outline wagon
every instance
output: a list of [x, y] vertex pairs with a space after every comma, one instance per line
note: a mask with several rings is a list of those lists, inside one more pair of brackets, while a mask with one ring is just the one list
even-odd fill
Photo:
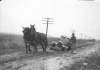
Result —
[[70, 38], [63, 36], [62, 37], [61, 35], [60, 40], [65, 48], [66, 49], [71, 50], [71, 45]]
[[[61, 51], [67, 50], [71, 50], [71, 43], [69, 38], [64, 36], [61, 36], [59, 41], [54, 48], [53, 46], [49, 49], [51, 50], [60, 51], [63, 50]], [[60, 41], [62, 45], [60, 45], [60, 48], [58, 44]]]
[[68, 37], [62, 36], [61, 35], [60, 40], [63, 44], [64, 45], [68, 44], [70, 40]]

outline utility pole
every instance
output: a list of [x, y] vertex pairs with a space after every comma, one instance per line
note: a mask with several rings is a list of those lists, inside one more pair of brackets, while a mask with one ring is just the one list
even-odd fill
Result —
[[75, 35], [76, 30], [72, 29], [71, 28], [71, 33], [74, 33]]
[[71, 29], [73, 34], [74, 32], [75, 34], [75, 30], [73, 29]]
[[50, 22], [55, 22], [53, 21], [49, 21], [50, 19], [53, 20], [55, 19], [49, 18], [42, 18], [47, 20], [43, 20], [41, 21], [46, 21], [47, 23], [41, 23], [43, 24], [47, 24], [46, 32], [46, 36], [47, 38], [48, 28], [48, 24], [54, 24], [52, 23], [48, 23]]

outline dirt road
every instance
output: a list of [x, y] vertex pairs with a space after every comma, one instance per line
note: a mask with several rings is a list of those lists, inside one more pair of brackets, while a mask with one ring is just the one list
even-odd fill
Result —
[[21, 52], [12, 53], [10, 54], [0, 55], [0, 70], [65, 70], [65, 66], [66, 68], [68, 67], [75, 62], [76, 62], [83, 59], [87, 56], [89, 56], [93, 53], [97, 51], [100, 45], [97, 41], [96, 43], [91, 44], [93, 43], [88, 44], [90, 45], [85, 45], [85, 44], [81, 46], [83, 47], [79, 48], [73, 52], [76, 54], [71, 54], [71, 53], [66, 51], [64, 52], [57, 52], [53, 51], [44, 53], [43, 52], [35, 53], [27, 54], [23, 52], [19, 51]]

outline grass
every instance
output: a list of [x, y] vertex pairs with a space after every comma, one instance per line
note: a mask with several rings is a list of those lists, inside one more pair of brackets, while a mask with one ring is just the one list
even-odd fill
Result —
[[16, 48], [16, 50], [24, 48], [23, 37], [20, 35], [16, 35], [12, 34], [14, 35], [10, 34], [6, 34], [0, 33], [0, 54], [3, 54], [7, 52], [8, 54], [8, 50], [11, 51], [11, 50], [15, 50]]

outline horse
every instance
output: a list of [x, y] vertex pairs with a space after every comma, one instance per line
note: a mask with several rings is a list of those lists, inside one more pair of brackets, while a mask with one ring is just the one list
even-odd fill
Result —
[[26, 53], [31, 52], [30, 45], [34, 46], [34, 44], [29, 43], [31, 42], [30, 35], [30, 28], [26, 27], [25, 28], [23, 27], [22, 26], [23, 30], [24, 31], [22, 31], [24, 36], [23, 37], [24, 41], [25, 41]]
[[45, 52], [47, 48], [48, 44], [48, 42], [46, 34], [42, 33], [36, 31], [35, 27], [35, 23], [34, 25], [30, 25], [30, 38], [32, 42], [35, 42], [35, 46], [37, 46], [39, 43], [42, 47], [44, 53]]

